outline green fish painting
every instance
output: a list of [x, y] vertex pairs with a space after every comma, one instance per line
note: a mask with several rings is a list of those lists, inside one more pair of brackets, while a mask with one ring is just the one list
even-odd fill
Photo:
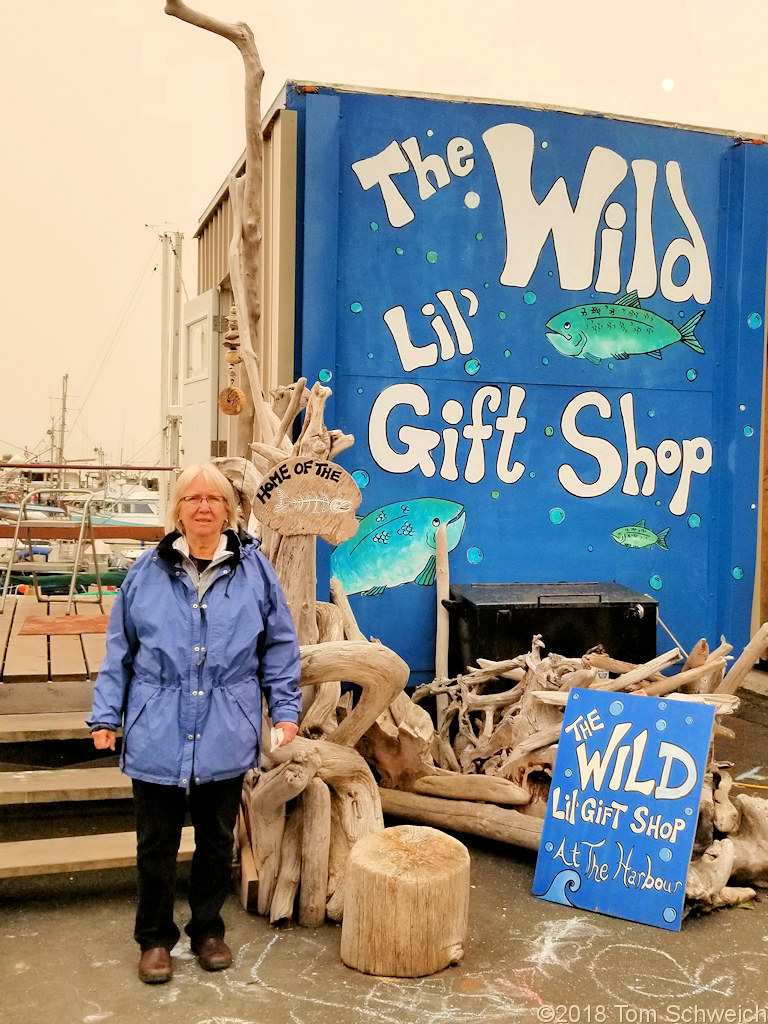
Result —
[[331, 575], [337, 578], [346, 594], [380, 595], [387, 588], [411, 582], [427, 587], [434, 582], [436, 574], [436, 532], [441, 523], [446, 523], [448, 552], [459, 544], [466, 520], [465, 506], [449, 500], [422, 496], [411, 501], [395, 502], [375, 509], [359, 521], [355, 536], [336, 547], [331, 556]]
[[669, 530], [668, 526], [658, 534], [646, 527], [645, 520], [641, 520], [633, 525], [618, 528], [612, 532], [611, 536], [615, 541], [623, 546], [634, 549], [647, 549], [656, 546], [664, 550], [669, 550], [666, 540]]
[[675, 325], [652, 312], [642, 308], [636, 291], [631, 291], [613, 303], [588, 303], [570, 308], [558, 314], [547, 322], [547, 338], [557, 351], [566, 356], [585, 359], [597, 366], [604, 359], [624, 360], [633, 355], [646, 355], [661, 360], [663, 349], [680, 341], [698, 354], [706, 353], [693, 332], [706, 311], [701, 310], [679, 329]]

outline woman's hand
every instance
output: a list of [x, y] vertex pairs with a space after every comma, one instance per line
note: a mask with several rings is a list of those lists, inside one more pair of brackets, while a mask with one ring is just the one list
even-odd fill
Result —
[[291, 742], [295, 737], [298, 731], [298, 725], [294, 722], [283, 721], [275, 723], [275, 729], [279, 729], [282, 730], [282, 739], [279, 746], [284, 746]]
[[95, 747], [100, 750], [104, 750], [108, 749], [114, 751], [116, 740], [116, 731], [107, 729], [100, 729], [92, 732], [92, 736]]

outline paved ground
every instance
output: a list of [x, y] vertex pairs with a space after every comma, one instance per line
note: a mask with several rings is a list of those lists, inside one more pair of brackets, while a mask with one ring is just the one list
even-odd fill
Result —
[[[759, 899], [748, 907], [687, 918], [677, 933], [554, 905], [531, 896], [535, 857], [525, 851], [464, 837], [472, 859], [471, 919], [466, 954], [461, 964], [421, 980], [371, 978], [346, 968], [339, 959], [340, 927], [328, 925], [316, 930], [271, 927], [264, 919], [246, 914], [233, 895], [227, 905], [228, 938], [236, 955], [232, 969], [215, 975], [202, 972], [183, 941], [174, 952], [175, 976], [169, 986], [143, 986], [136, 977], [137, 952], [132, 940], [133, 880], [130, 870], [0, 883], [1, 1024], [134, 1024], [450, 1024], [541, 1022], [545, 1024], [654, 1024], [658, 1022], [768, 1024], [768, 899]], [[768, 796], [768, 725], [767, 700], [759, 693], [744, 693], [741, 715], [731, 722], [737, 741], [718, 742], [717, 756], [734, 760], [734, 772], [749, 793]], [[185, 872], [179, 886], [178, 917], [183, 924]]]

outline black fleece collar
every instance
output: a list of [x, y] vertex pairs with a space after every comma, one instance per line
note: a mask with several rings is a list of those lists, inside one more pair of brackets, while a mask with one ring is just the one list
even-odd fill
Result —
[[[238, 565], [242, 559], [243, 548], [249, 544], [258, 544], [258, 540], [241, 528], [236, 531], [229, 529], [223, 532], [227, 542], [227, 548], [231, 556], [229, 564], [234, 567]], [[173, 531], [163, 537], [157, 546], [156, 552], [167, 568], [174, 569], [180, 564], [180, 552], [173, 547], [174, 542], [182, 535], [179, 531]]]

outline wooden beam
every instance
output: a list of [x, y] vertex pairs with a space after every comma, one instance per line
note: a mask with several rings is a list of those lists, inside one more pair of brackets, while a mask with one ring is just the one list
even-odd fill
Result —
[[[162, 526], [105, 525], [94, 524], [92, 528], [95, 539], [116, 539], [158, 541], [166, 534]], [[23, 527], [19, 536], [19, 545], [26, 544], [26, 534], [33, 536], [35, 541], [42, 540], [50, 540], [71, 539], [80, 529], [80, 522], [71, 521], [66, 524], [62, 522], [55, 522], [35, 521], [34, 526]], [[12, 524], [0, 524], [0, 539], [14, 539], [16, 527]]]

